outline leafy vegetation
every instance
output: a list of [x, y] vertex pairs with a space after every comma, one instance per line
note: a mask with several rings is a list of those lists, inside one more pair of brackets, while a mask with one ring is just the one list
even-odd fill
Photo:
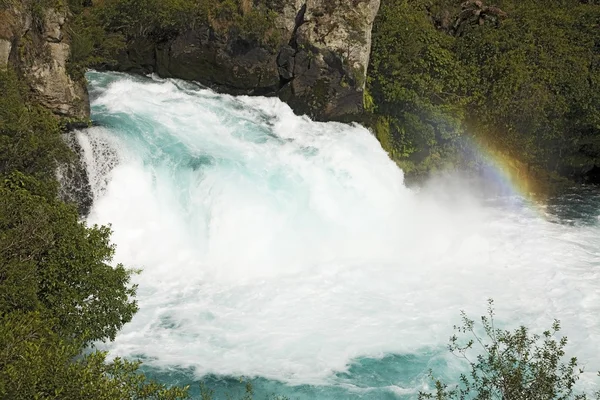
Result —
[[0, 174], [7, 175], [14, 171], [19, 171], [40, 180], [40, 184], [47, 187], [43, 194], [47, 196], [53, 195], [52, 187], [54, 183], [54, 172], [59, 162], [67, 161], [70, 156], [68, 148], [61, 138], [59, 124], [49, 111], [40, 105], [33, 104], [27, 96], [28, 90], [26, 86], [13, 70], [0, 73], [0, 92], [4, 95], [0, 96]]
[[[566, 400], [584, 400], [590, 398], [585, 394], [575, 393], [574, 387], [583, 371], [578, 365], [577, 358], [564, 359], [567, 337], [557, 337], [560, 330], [560, 323], [556, 319], [550, 329], [541, 334], [532, 334], [527, 327], [522, 326], [513, 331], [500, 329], [495, 326], [493, 302], [489, 299], [488, 314], [481, 317], [482, 335], [477, 324], [462, 312], [462, 325], [455, 328], [458, 335], [451, 336], [449, 347], [451, 352], [468, 363], [471, 371], [466, 375], [461, 375], [460, 382], [450, 386], [435, 379], [435, 391], [420, 393], [419, 400], [433, 399], [438, 400], [470, 399], [483, 400], [517, 400], [530, 399], [551, 400], [555, 399]], [[599, 391], [595, 397], [600, 398]]]
[[21, 399], [65, 398], [72, 399], [177, 399], [186, 396], [186, 389], [170, 389], [158, 384], [146, 382], [144, 376], [137, 373], [138, 364], [119, 360], [107, 362], [105, 353], [97, 352], [80, 355], [92, 341], [113, 339], [120, 328], [131, 319], [138, 307], [133, 299], [136, 289], [130, 282], [132, 271], [111, 264], [114, 249], [109, 241], [110, 229], [106, 227], [88, 227], [80, 221], [75, 207], [58, 200], [55, 172], [58, 165], [73, 157], [61, 137], [60, 121], [44, 108], [32, 102], [27, 89], [14, 70], [0, 71], [0, 161], [0, 398]]
[[84, 7], [85, 1], [79, 0], [70, 0], [73, 17], [68, 26], [68, 31], [70, 38], [70, 48], [71, 52], [69, 62], [67, 66], [68, 71], [72, 78], [79, 80], [84, 80], [85, 71], [91, 66], [112, 65], [116, 64], [116, 57], [119, 52], [125, 49], [125, 41], [123, 35], [118, 32], [111, 32], [106, 29], [100, 16], [95, 12], [88, 8]]
[[78, 79], [84, 79], [85, 70], [91, 66], [115, 66], [117, 55], [122, 51], [142, 40], [155, 44], [163, 43], [189, 30], [208, 27], [224, 36], [235, 35], [250, 42], [273, 48], [280, 42], [281, 36], [275, 25], [276, 13], [262, 1], [234, 0], [101, 0], [92, 2], [85, 0], [69, 0], [69, 6], [74, 15], [69, 24], [69, 31], [71, 38], [71, 55], [68, 66], [70, 75]]
[[[472, 143], [497, 151], [519, 161], [528, 168], [554, 172], [570, 177], [582, 176], [600, 164], [600, 68], [600, 6], [576, 1], [499, 0], [491, 11], [499, 13], [497, 18], [465, 19], [470, 7], [479, 7], [476, 3], [448, 0], [385, 0], [375, 26], [368, 91], [373, 99], [377, 135], [388, 138], [384, 145], [392, 157], [410, 173], [421, 175], [449, 164], [462, 166], [474, 160], [469, 158]], [[484, 5], [476, 12], [483, 13]]]
[[[473, 140], [516, 159], [529, 168], [556, 172], [568, 176], [581, 176], [600, 165], [600, 9], [598, 1], [556, 0], [497, 0], [506, 17], [455, 23], [462, 8], [458, 0], [384, 0], [375, 28], [372, 61], [364, 106], [373, 114], [372, 125], [380, 142], [406, 171], [420, 177], [436, 169], [471, 163], [469, 142]], [[139, 364], [118, 359], [108, 362], [106, 354], [87, 349], [93, 341], [113, 339], [120, 328], [132, 318], [137, 309], [131, 269], [112, 265], [113, 252], [109, 228], [82, 224], [74, 207], [57, 200], [56, 167], [74, 157], [61, 138], [61, 122], [45, 108], [33, 101], [19, 74], [10, 68], [0, 72], [0, 280], [0, 398], [137, 399], [186, 399], [186, 388], [170, 388], [148, 381], [138, 372]], [[141, 38], [159, 43], [201, 25], [224, 35], [235, 34], [252, 42], [274, 46], [279, 43], [274, 12], [266, 2], [238, 0], [96, 0], [46, 0], [27, 2], [35, 26], [42, 24], [45, 6], [68, 6], [73, 14], [67, 24], [72, 46], [68, 72], [79, 80], [88, 66], [114, 64], [117, 53]], [[542, 399], [567, 398], [586, 399], [572, 391], [580, 372], [576, 359], [563, 361], [566, 338], [556, 339], [560, 324], [538, 336], [523, 327], [511, 332], [494, 328], [492, 307], [482, 321], [484, 336], [478, 335], [475, 323], [464, 315], [457, 333], [474, 337], [465, 343], [456, 336], [451, 339], [450, 350], [468, 361], [472, 371], [453, 387], [437, 381], [435, 393], [421, 393], [421, 399]], [[15, 0], [0, 0], [0, 9], [20, 4]], [[210, 390], [202, 388], [202, 399], [212, 398]], [[478, 355], [470, 358], [475, 345], [482, 346]], [[252, 387], [248, 387], [245, 399], [253, 397]]]

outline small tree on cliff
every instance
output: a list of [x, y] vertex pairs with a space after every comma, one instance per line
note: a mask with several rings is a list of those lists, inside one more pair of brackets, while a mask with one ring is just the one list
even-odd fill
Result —
[[[481, 316], [483, 335], [479, 334], [475, 323], [462, 311], [462, 325], [454, 327], [457, 333], [450, 338], [449, 349], [452, 353], [468, 362], [470, 366], [470, 373], [461, 375], [459, 384], [451, 386], [435, 379], [435, 391], [431, 393], [420, 392], [419, 400], [431, 399], [440, 400], [470, 399], [481, 400], [584, 400], [590, 398], [585, 394], [574, 394], [574, 386], [584, 370], [578, 366], [577, 358], [564, 359], [565, 354], [564, 349], [567, 343], [567, 337], [555, 338], [560, 330], [560, 321], [555, 320], [551, 328], [541, 334], [532, 334], [528, 328], [522, 326], [512, 331], [495, 328], [493, 301], [489, 300], [487, 316]], [[600, 398], [600, 393], [596, 393], [596, 398]], [[466, 335], [467, 341], [461, 340]]]

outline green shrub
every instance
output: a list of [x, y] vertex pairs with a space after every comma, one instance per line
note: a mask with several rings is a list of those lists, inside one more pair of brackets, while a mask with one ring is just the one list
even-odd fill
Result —
[[453, 38], [436, 30], [424, 11], [411, 2], [403, 0], [389, 0], [383, 3], [374, 30], [373, 45], [368, 87], [375, 104], [375, 113], [388, 117], [391, 139], [386, 141], [385, 149], [397, 160], [407, 160], [417, 163], [424, 161], [431, 153], [445, 143], [453, 141], [462, 134], [461, 122], [464, 117], [464, 109], [467, 99], [468, 72], [452, 50]]
[[48, 187], [48, 193], [51, 197], [55, 193], [52, 189], [55, 183], [55, 171], [59, 163], [69, 160], [72, 154], [60, 136], [60, 128], [58, 119], [48, 110], [36, 104], [32, 104], [28, 96], [29, 92], [24, 83], [12, 69], [0, 72], [0, 102], [0, 176], [17, 171], [36, 177], [40, 182]]
[[393, 139], [386, 142], [386, 149], [398, 162], [409, 162], [426, 170], [445, 163], [473, 165], [470, 155], [462, 149], [465, 143], [474, 142], [526, 164], [529, 168], [576, 177], [600, 163], [600, 54], [597, 50], [600, 43], [600, 6], [572, 0], [542, 2], [507, 0], [497, 2], [509, 16], [497, 23], [465, 24], [458, 37], [435, 27], [434, 18], [447, 12], [451, 22], [460, 14], [460, 3], [448, 0], [385, 0], [382, 4], [374, 29], [368, 88], [375, 105], [373, 113], [390, 118], [390, 133]]
[[130, 282], [132, 272], [119, 265], [113, 267], [111, 263], [114, 247], [109, 243], [110, 229], [106, 227], [88, 227], [81, 221], [75, 208], [57, 200], [56, 170], [59, 164], [69, 160], [72, 155], [62, 139], [59, 119], [43, 107], [33, 102], [26, 87], [14, 70], [0, 71], [0, 194], [0, 399], [47, 399], [51, 398], [120, 400], [128, 398], [166, 400], [186, 397], [185, 389], [171, 389], [148, 381], [137, 373], [138, 364], [117, 360], [106, 364], [105, 354], [96, 352], [82, 356], [83, 349], [92, 341], [113, 339], [120, 328], [131, 319], [137, 308], [134, 297], [136, 288]]
[[98, 13], [91, 10], [82, 9], [80, 13], [74, 15], [69, 23], [67, 31], [68, 31], [70, 38], [71, 51], [69, 61], [67, 65], [68, 72], [72, 78], [81, 81], [85, 79], [84, 75], [87, 69], [93, 66], [106, 65], [115, 65], [118, 52], [125, 48], [125, 39], [121, 33], [117, 32], [110, 32], [105, 29]]
[[80, 357], [81, 344], [66, 341], [49, 328], [48, 320], [39, 313], [33, 312], [15, 312], [0, 316], [0, 397], [13, 400], [46, 399], [93, 400], [121, 400], [125, 399], [152, 400], [172, 400], [188, 398], [186, 388], [168, 388], [157, 383], [147, 382], [145, 377], [137, 372], [140, 363], [132, 363], [119, 359], [107, 363], [105, 353], [95, 351]]
[[263, 5], [258, 4], [248, 10], [244, 10], [240, 0], [170, 0], [166, 1], [158, 0], [105, 0], [93, 9], [99, 18], [107, 32], [123, 34], [128, 41], [142, 36], [158, 42], [167, 40], [188, 29], [192, 29], [200, 25], [211, 25], [215, 30], [226, 33], [233, 30], [250, 40], [267, 43], [278, 40], [274, 22], [276, 14]]
[[480, 334], [475, 322], [462, 313], [462, 325], [454, 328], [458, 334], [451, 337], [449, 347], [451, 352], [468, 363], [470, 371], [467, 375], [462, 375], [458, 383], [450, 386], [438, 380], [435, 381], [435, 391], [431, 393], [423, 392], [419, 394], [419, 400], [432, 399], [440, 400], [465, 399], [490, 400], [498, 399], [509, 400], [537, 399], [542, 400], [568, 399], [581, 400], [588, 399], [587, 395], [574, 393], [575, 385], [583, 371], [578, 365], [577, 358], [564, 359], [567, 337], [556, 337], [560, 330], [560, 322], [555, 320], [550, 329], [540, 334], [531, 333], [527, 327], [522, 326], [512, 331], [500, 329], [495, 326], [493, 302], [489, 299], [487, 316], [481, 316], [481, 327], [484, 333]]

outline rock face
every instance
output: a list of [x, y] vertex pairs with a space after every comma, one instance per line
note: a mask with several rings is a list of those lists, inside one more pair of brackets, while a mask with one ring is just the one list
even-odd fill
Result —
[[363, 95], [371, 45], [371, 30], [381, 0], [271, 0], [270, 8], [278, 14], [276, 25], [284, 39], [275, 47], [248, 40], [234, 33], [219, 33], [209, 26], [202, 26], [183, 33], [168, 41], [156, 44], [144, 39], [138, 39], [131, 42], [119, 60], [117, 69], [130, 72], [157, 73], [161, 76], [193, 80], [225, 92], [236, 94], [276, 95], [288, 103], [298, 114], [306, 114], [318, 120], [346, 120], [363, 111]]
[[71, 118], [89, 119], [89, 102], [86, 88], [84, 82], [74, 82], [68, 74], [66, 66], [70, 53], [70, 47], [63, 29], [67, 18], [67, 11], [52, 8], [46, 9], [42, 20], [38, 21], [29, 13], [14, 7], [0, 11], [0, 69], [5, 69], [10, 64], [23, 76], [31, 88], [37, 100], [43, 105], [58, 115]]
[[57, 173], [59, 184], [59, 198], [63, 201], [76, 204], [80, 216], [87, 216], [90, 212], [94, 201], [93, 194], [86, 168], [84, 161], [83, 151], [77, 140], [77, 136], [76, 132], [68, 132], [63, 135], [63, 138], [75, 155], [74, 160], [59, 166]]
[[0, 68], [6, 68], [8, 63], [9, 58], [12, 47], [12, 45], [11, 41], [4, 39], [0, 39]]
[[[0, 11], [0, 70], [10, 66], [17, 71], [31, 89], [36, 101], [61, 117], [86, 120], [90, 117], [89, 99], [85, 82], [77, 82], [72, 80], [67, 71], [67, 61], [70, 55], [70, 46], [64, 31], [67, 14], [66, 10], [46, 9], [42, 18], [37, 20], [29, 13], [16, 6]], [[76, 204], [81, 216], [89, 214], [92, 203], [92, 195], [85, 169], [81, 161], [81, 152], [72, 133], [65, 136], [67, 144], [73, 149], [76, 156], [72, 162], [60, 166], [58, 173], [60, 185], [59, 195], [62, 200]]]

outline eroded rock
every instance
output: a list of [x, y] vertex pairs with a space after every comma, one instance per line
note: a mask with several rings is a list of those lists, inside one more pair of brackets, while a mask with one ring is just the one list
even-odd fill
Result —
[[81, 119], [85, 119], [89, 118], [89, 103], [87, 99], [87, 92], [85, 88], [82, 84], [75, 83], [67, 73], [66, 65], [70, 52], [70, 48], [68, 44], [63, 42], [49, 42], [47, 46], [49, 53], [48, 59], [40, 58], [34, 58], [26, 73], [31, 77], [32, 87], [40, 103], [59, 115], [69, 117]]
[[298, 114], [305, 114], [320, 120], [347, 120], [363, 110], [363, 97], [370, 51], [372, 26], [380, 4], [379, 0], [272, 0], [268, 5], [278, 14], [274, 25], [280, 30], [281, 42], [276, 46], [243, 37], [233, 29], [227, 32], [217, 31], [210, 26], [199, 26], [163, 43], [153, 44], [147, 39], [139, 38], [131, 42], [118, 61], [117, 69], [132, 72], [157, 73], [162, 76], [193, 80], [227, 93], [278, 96], [289, 104]]
[[62, 28], [65, 23], [66, 19], [66, 10], [61, 11], [53, 8], [51, 8], [46, 11], [44, 21], [44, 34], [45, 38], [48, 42], [52, 42], [57, 43], [61, 42], [63, 38], [63, 33]]
[[31, 14], [16, 7], [6, 9], [0, 13], [0, 67], [5, 68], [10, 64], [24, 76], [38, 101], [43, 105], [60, 116], [84, 120], [89, 118], [89, 101], [85, 82], [76, 82], [72, 80], [67, 71], [67, 64], [70, 54], [70, 45], [63, 31], [67, 16], [67, 11], [51, 8], [46, 9], [42, 27], [33, 27]]
[[[34, 17], [17, 2], [15, 6], [0, 11], [0, 69], [11, 67], [23, 78], [30, 88], [36, 102], [44, 106], [65, 120], [67, 126], [84, 125], [89, 118], [90, 113], [87, 89], [84, 81], [75, 81], [68, 75], [67, 64], [70, 54], [70, 44], [64, 30], [67, 17], [66, 10], [46, 8], [42, 26], [32, 23]], [[91, 191], [86, 173], [81, 161], [81, 152], [72, 135], [64, 136], [77, 156], [69, 163], [61, 165], [58, 172], [61, 185], [60, 196], [62, 200], [76, 203], [82, 217], [88, 213], [92, 202]]]
[[5, 39], [0, 39], [0, 69], [6, 69], [8, 64], [9, 58], [11, 51], [12, 47], [12, 43], [9, 40]]
[[483, 25], [487, 23], [498, 24], [509, 15], [497, 6], [486, 6], [482, 0], [467, 0], [460, 4], [460, 8], [456, 9], [446, 9], [437, 15], [432, 15], [433, 21], [438, 28], [454, 36], [461, 36], [469, 25]]

